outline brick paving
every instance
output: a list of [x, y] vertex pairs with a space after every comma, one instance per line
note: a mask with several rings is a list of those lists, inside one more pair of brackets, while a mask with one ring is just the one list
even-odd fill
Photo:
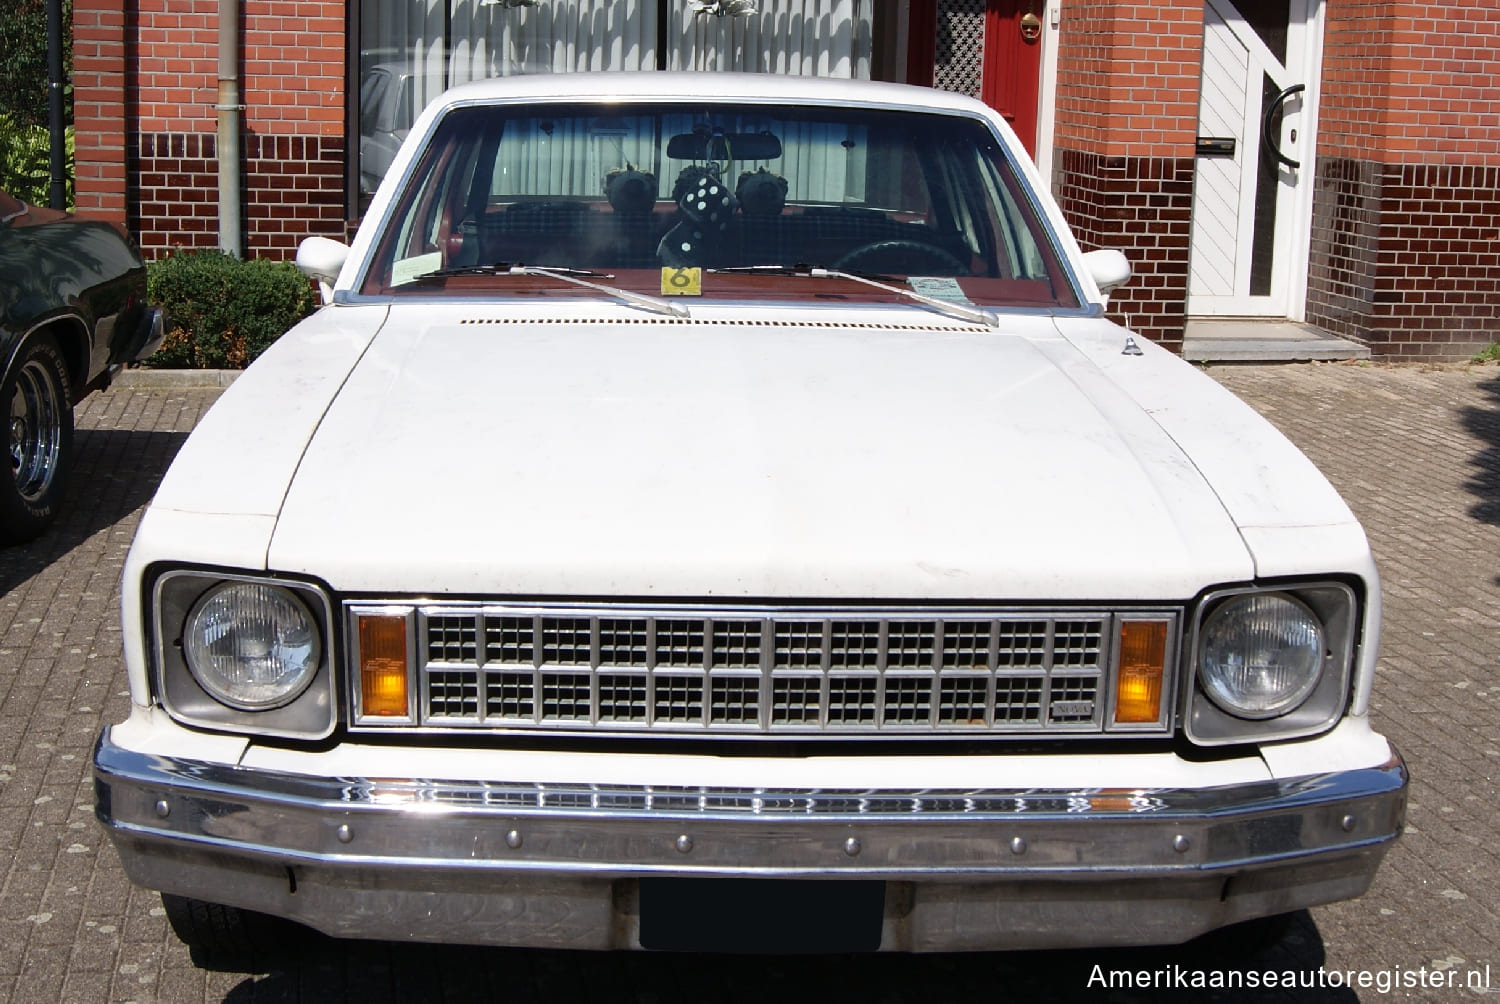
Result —
[[[160, 474], [218, 390], [120, 386], [88, 399], [78, 412], [79, 478], [60, 525], [33, 545], [0, 551], [0, 845], [16, 849], [0, 870], [0, 1001], [328, 1002], [508, 1000], [634, 1002], [798, 1000], [896, 1002], [1220, 1000], [1234, 1002], [1470, 999], [1480, 995], [1464, 989], [1232, 991], [1186, 995], [1088, 989], [1092, 969], [1206, 964], [1186, 950], [760, 959], [581, 954], [335, 942], [313, 935], [249, 973], [200, 967], [170, 933], [156, 895], [131, 887], [91, 812], [90, 748], [100, 724], [124, 718], [127, 702], [119, 653], [118, 576], [135, 524]], [[1414, 776], [1407, 834], [1392, 850], [1367, 897], [1301, 914], [1287, 940], [1255, 964], [1263, 970], [1479, 971], [1500, 994], [1500, 812], [1495, 779], [1500, 767], [1500, 669], [1500, 369], [1306, 365], [1215, 367], [1210, 373], [1263, 412], [1311, 456], [1343, 492], [1368, 529], [1384, 576], [1386, 624], [1373, 712], [1378, 728], [1400, 745]]]

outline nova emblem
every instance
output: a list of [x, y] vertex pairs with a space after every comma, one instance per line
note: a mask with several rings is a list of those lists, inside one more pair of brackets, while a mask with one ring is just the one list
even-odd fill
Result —
[[1065, 717], [1070, 718], [1089, 718], [1093, 715], [1094, 702], [1090, 700], [1067, 700], [1053, 702], [1050, 706], [1050, 713], [1053, 718]]

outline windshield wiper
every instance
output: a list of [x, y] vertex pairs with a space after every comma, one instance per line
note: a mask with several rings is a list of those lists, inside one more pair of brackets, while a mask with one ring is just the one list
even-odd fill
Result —
[[603, 292], [632, 305], [658, 313], [679, 317], [691, 316], [685, 306], [667, 299], [618, 288], [589, 280], [593, 278], [615, 279], [613, 274], [578, 268], [533, 266], [502, 262], [491, 265], [459, 266], [432, 271], [414, 277], [413, 282], [434, 281], [456, 276], [542, 276]]
[[852, 281], [910, 298], [948, 316], [993, 327], [1000, 327], [999, 316], [993, 312], [929, 296], [895, 284], [894, 277], [845, 271], [801, 264], [790, 266], [778, 264], [766, 264], [708, 269], [709, 273], [734, 273], [765, 274], [792, 277], [823, 278]]
[[612, 274], [588, 269], [566, 267], [541, 267], [527, 266], [522, 263], [500, 262], [492, 264], [477, 264], [444, 268], [416, 275], [411, 281], [416, 282], [460, 276], [488, 276], [492, 275], [529, 274], [540, 271], [544, 268], [546, 272], [572, 276], [611, 279], [616, 277]]

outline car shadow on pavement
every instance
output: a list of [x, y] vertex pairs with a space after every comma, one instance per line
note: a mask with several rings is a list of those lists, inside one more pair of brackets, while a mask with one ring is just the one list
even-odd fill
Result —
[[[74, 461], [67, 492], [56, 523], [34, 541], [0, 550], [0, 595], [6, 594], [97, 535], [138, 513], [151, 499], [166, 470], [187, 437], [186, 432], [76, 429], [74, 436]], [[113, 547], [128, 548], [134, 529], [134, 517], [127, 524], [98, 542], [101, 550]]]
[[1480, 388], [1490, 399], [1492, 406], [1487, 408], [1466, 407], [1461, 413], [1462, 422], [1467, 431], [1485, 444], [1470, 463], [1476, 469], [1464, 487], [1479, 500], [1469, 510], [1470, 515], [1487, 524], [1500, 525], [1500, 379], [1491, 379], [1481, 384]]
[[224, 999], [230, 1004], [273, 1001], [479, 1001], [505, 999], [508, 1004], [533, 1004], [569, 1000], [606, 1004], [698, 1004], [702, 1002], [870, 1002], [874, 1004], [973, 1004], [977, 1001], [1142, 1002], [1194, 999], [1243, 1004], [1293, 1000], [1315, 1004], [1350, 1004], [1359, 1000], [1356, 992], [1323, 975], [1324, 945], [1310, 914], [1300, 911], [1279, 944], [1247, 957], [1226, 952], [1225, 944], [1191, 944], [1164, 948], [921, 955], [819, 955], [797, 956], [700, 955], [622, 952], [600, 953], [375, 942], [346, 942], [299, 930], [295, 948], [239, 970], [257, 973], [234, 987]]

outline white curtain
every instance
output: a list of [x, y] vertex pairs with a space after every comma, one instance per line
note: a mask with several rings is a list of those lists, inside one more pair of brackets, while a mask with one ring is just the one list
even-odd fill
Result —
[[873, 0], [754, 0], [754, 13], [721, 16], [698, 12], [709, 4], [693, 0], [669, 0], [667, 69], [737, 71], [868, 79], [871, 71]]
[[613, 70], [650, 70], [656, 68], [657, 4], [652, 0], [616, 0], [602, 4], [587, 0], [538, 0], [534, 6], [505, 6], [503, 0], [453, 0], [453, 83], [511, 74]]
[[[870, 77], [873, 0], [755, 0], [753, 13], [721, 16], [698, 11], [711, 6], [711, 0], [666, 0], [666, 58], [658, 55], [659, 0], [538, 0], [526, 7], [517, 0], [360, 0], [360, 83], [374, 66], [387, 66], [410, 92], [413, 117], [449, 86], [484, 78], [516, 74], [600, 70], [652, 70], [661, 62], [670, 70], [740, 71], [850, 78]], [[779, 167], [803, 198], [835, 201], [860, 194], [845, 190], [844, 178], [859, 176], [857, 156], [844, 156], [839, 145], [811, 144], [820, 154], [783, 162]], [[586, 142], [590, 158], [633, 160], [645, 150], [609, 150], [611, 138], [600, 136]], [[790, 152], [820, 137], [787, 137]]]
[[580, 198], [603, 198], [605, 177], [613, 170], [632, 167], [649, 172], [653, 171], [656, 146], [650, 120], [622, 119], [608, 123], [595, 119], [566, 119], [546, 122], [522, 117], [507, 124], [498, 149], [491, 194], [499, 198], [541, 195]]

